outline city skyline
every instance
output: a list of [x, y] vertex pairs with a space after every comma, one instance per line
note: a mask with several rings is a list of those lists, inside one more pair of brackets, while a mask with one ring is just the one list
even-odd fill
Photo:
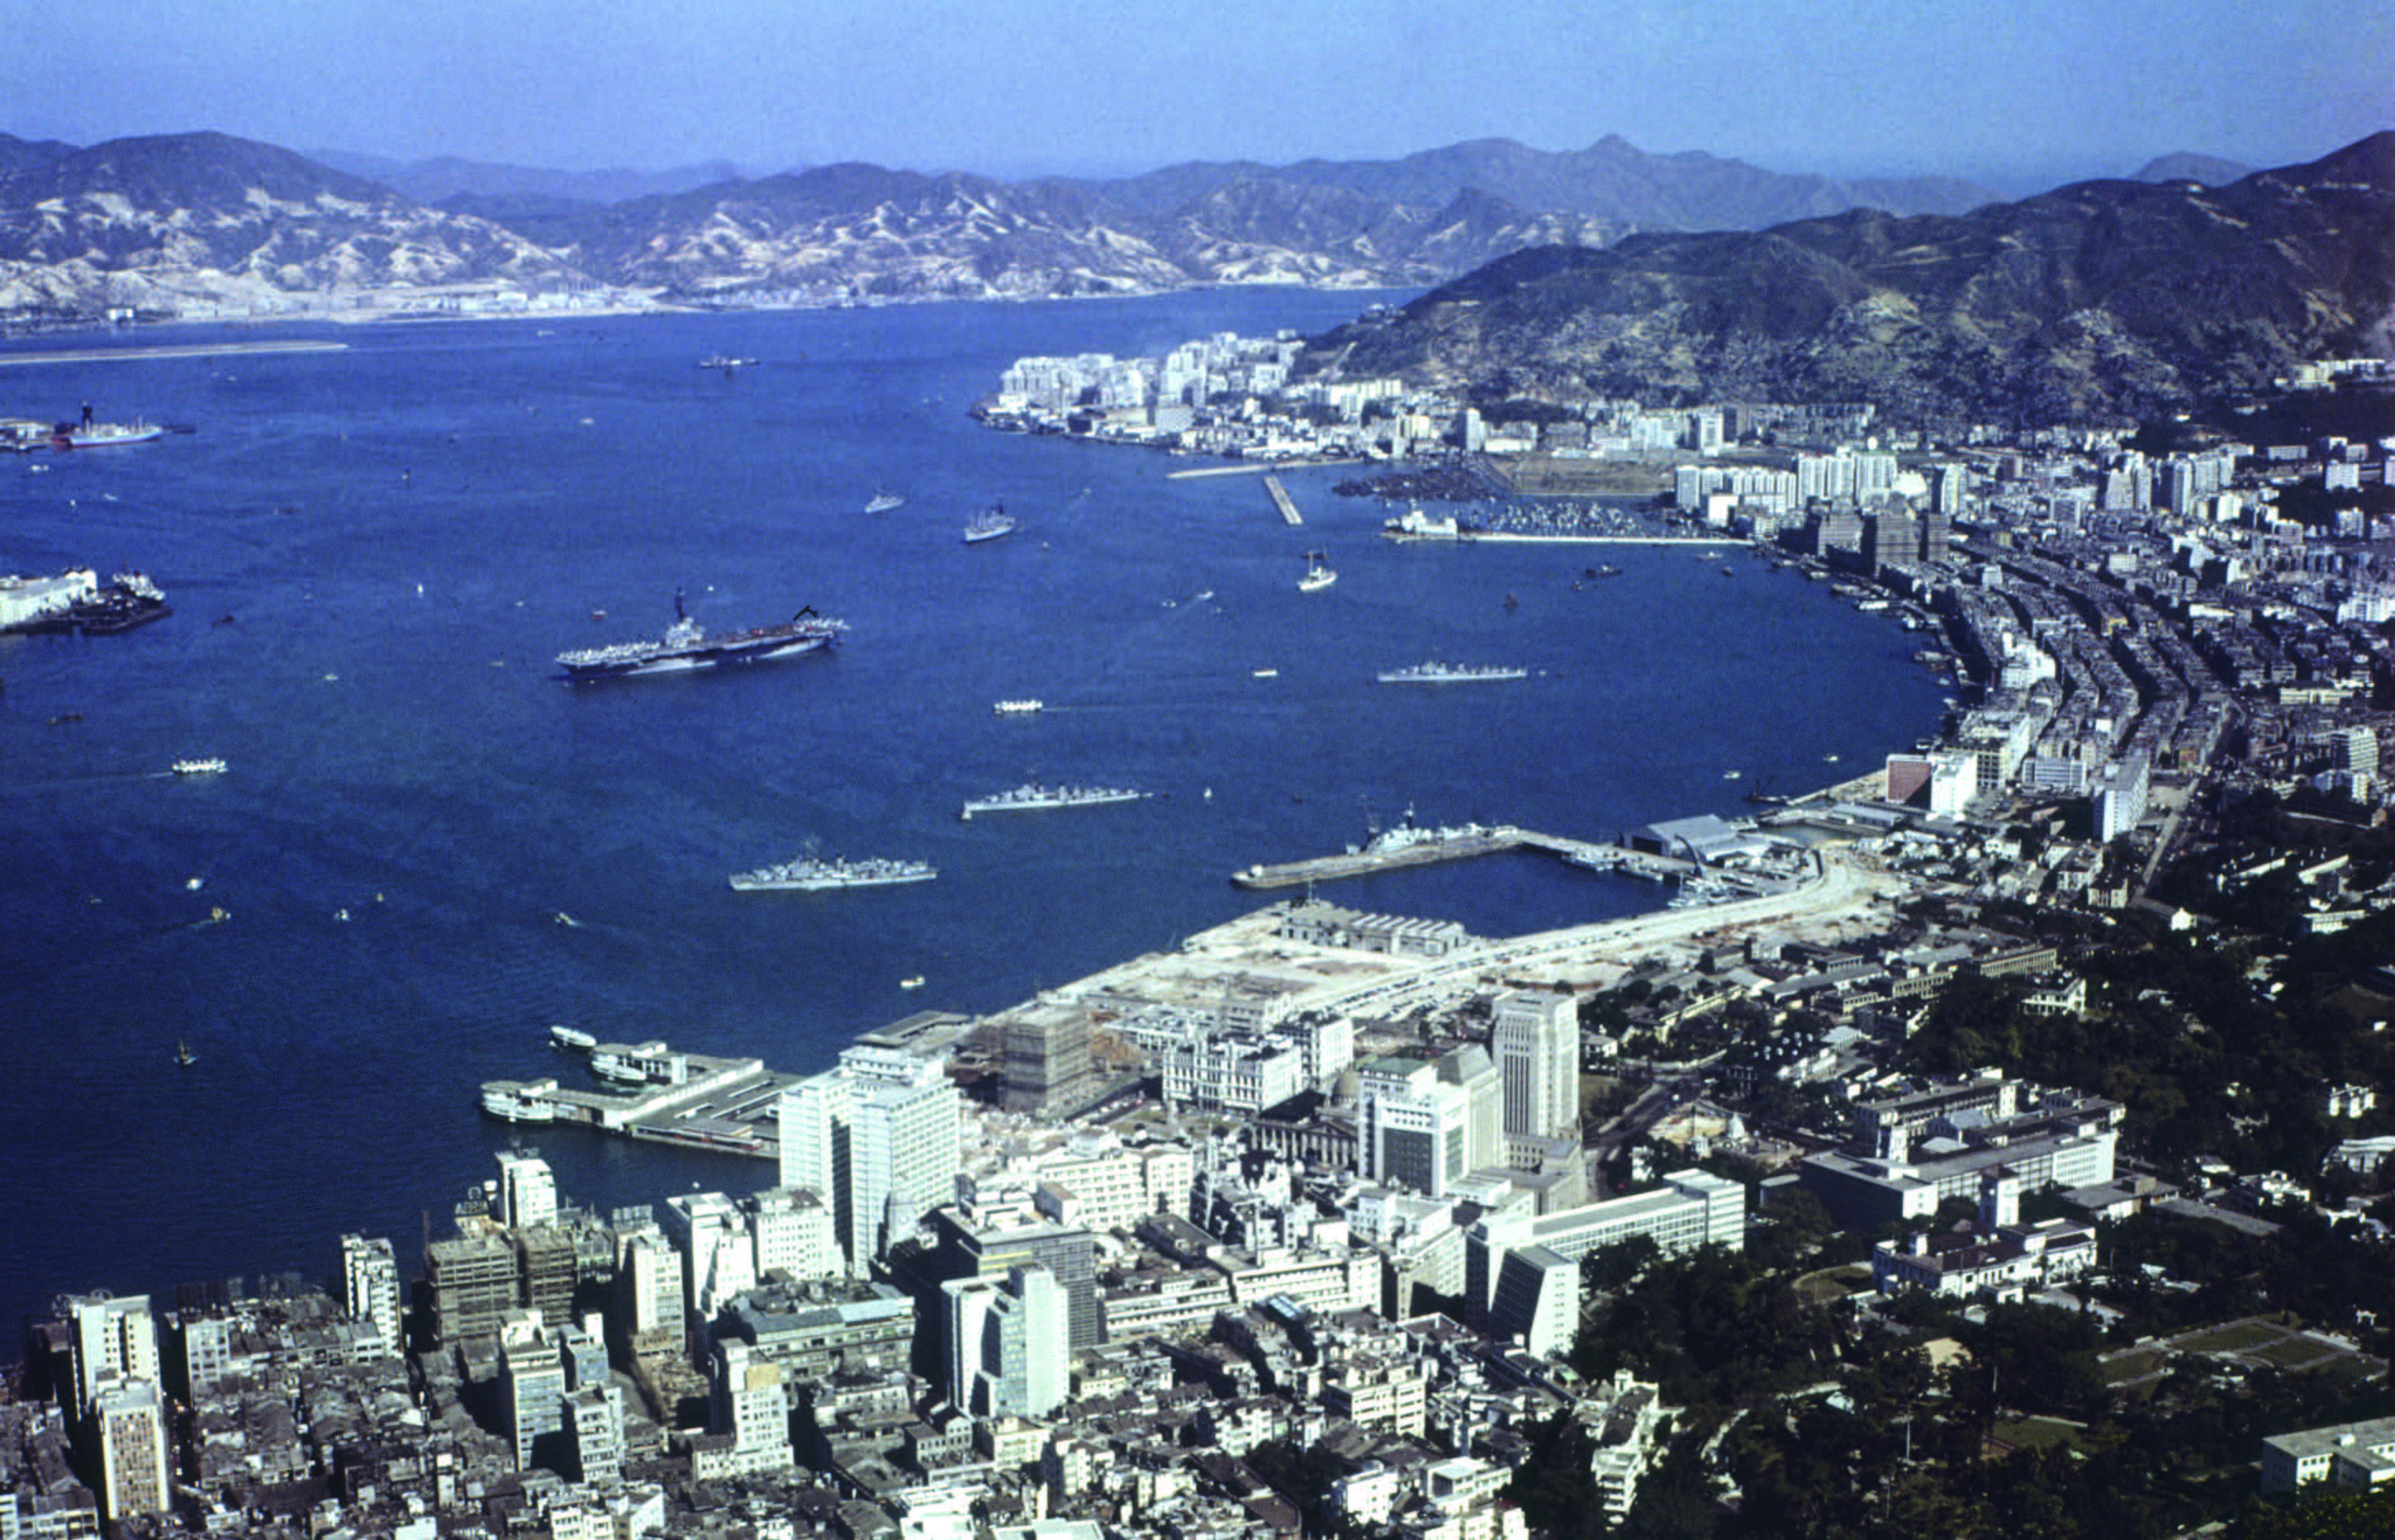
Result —
[[414, 160], [442, 156], [570, 170], [668, 167], [723, 159], [757, 174], [842, 160], [1001, 176], [1132, 174], [1190, 160], [1383, 159], [1477, 138], [1566, 151], [1616, 133], [1653, 153], [1701, 151], [1789, 172], [1973, 177], [2013, 194], [2080, 178], [2128, 175], [2155, 156], [2186, 151], [2269, 166], [2309, 161], [2388, 125], [2395, 41], [2326, 0], [2232, 14], [2215, 1], [2166, 10], [2145, 0], [2089, 19], [2044, 0], [1965, 21], [1855, 3], [1709, 15], [1643, 3], [1596, 18], [1549, 0], [1483, 20], [1409, 4], [1329, 23], [1242, 0], [1211, 10], [1204, 27], [1137, 7], [1067, 19], [1031, 0], [951, 16], [909, 0], [893, 7], [727, 16], [687, 6], [589, 9], [538, 0], [496, 11], [443, 5], [404, 30], [353, 0], [297, 12], [162, 0], [104, 51], [63, 29], [29, 29], [0, 74], [12, 109], [0, 131], [79, 143], [210, 129], [293, 148]]

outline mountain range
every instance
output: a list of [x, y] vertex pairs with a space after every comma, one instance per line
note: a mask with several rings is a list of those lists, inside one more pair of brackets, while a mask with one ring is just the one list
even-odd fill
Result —
[[1635, 395], [1647, 400], [1869, 401], [1900, 420], [2124, 421], [2189, 409], [2263, 386], [2299, 361], [2328, 356], [2395, 356], [2395, 132], [2387, 132], [2308, 165], [2252, 174], [2217, 188], [2195, 179], [2089, 181], [1957, 215], [1897, 216], [1866, 208], [1748, 231], [1633, 234], [1601, 250], [1555, 246], [1515, 253], [1397, 309], [1368, 317], [1313, 341], [1300, 370], [1389, 375], [1502, 396]]
[[362, 300], [479, 285], [535, 294], [612, 286], [668, 304], [728, 305], [1134, 293], [1219, 283], [1436, 288], [1410, 306], [1336, 332], [1310, 362], [1493, 390], [1873, 401], [1898, 415], [2112, 415], [2177, 407], [2269, 377], [2301, 356], [2387, 349], [2395, 281], [2395, 136], [2382, 135], [2306, 166], [2257, 173], [2209, 157], [2166, 156], [2125, 179], [2084, 182], [2015, 203], [1951, 178], [1855, 182], [1779, 173], [1701, 153], [1650, 155], [1615, 136], [1565, 153], [1482, 139], [1386, 161], [1184, 164], [1131, 178], [1004, 180], [843, 163], [749, 178], [711, 165], [658, 174], [560, 174], [458, 162], [369, 165], [377, 178], [222, 134], [195, 132], [77, 146], [0, 136], [0, 324], [78, 322], [105, 315], [320, 313]]
[[191, 305], [275, 310], [299, 296], [497, 281], [526, 287], [622, 284], [692, 302], [1092, 294], [1229, 283], [1421, 287], [1530, 245], [1605, 244], [1637, 230], [1746, 227], [1869, 204], [1902, 212], [1952, 211], [1994, 196], [1969, 183], [1937, 178], [1851, 182], [1779, 173], [1700, 153], [1651, 155], [1613, 136], [1580, 151], [1542, 152], [1505, 140], [1473, 141], [1390, 161], [1183, 165], [1130, 179], [1002, 181], [961, 172], [929, 175], [848, 164], [748, 178], [717, 163], [662, 173], [562, 173], [453, 161], [397, 163], [337, 153], [337, 168], [272, 146], [207, 133], [124, 139], [87, 148], [0, 137], [0, 319], [71, 320], [116, 309], [165, 314]]

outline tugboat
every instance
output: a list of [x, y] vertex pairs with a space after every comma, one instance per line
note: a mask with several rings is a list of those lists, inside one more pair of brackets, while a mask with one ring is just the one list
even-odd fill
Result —
[[189, 1046], [186, 1041], [179, 1040], [174, 1056], [175, 1062], [181, 1067], [188, 1067], [197, 1062], [197, 1056]]
[[1337, 581], [1337, 573], [1325, 564], [1325, 553], [1317, 550], [1307, 553], [1309, 559], [1308, 570], [1297, 586], [1301, 593], [1317, 592], [1331, 586]]

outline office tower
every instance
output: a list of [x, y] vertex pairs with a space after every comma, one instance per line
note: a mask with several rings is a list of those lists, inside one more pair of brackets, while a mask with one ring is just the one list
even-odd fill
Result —
[[941, 1284], [946, 1307], [949, 1396], [960, 1409], [976, 1417], [1043, 1415], [1064, 1401], [1068, 1349], [1064, 1291], [1045, 1267], [1027, 1265], [1010, 1268], [1003, 1276], [953, 1280]]
[[555, 1179], [549, 1165], [536, 1154], [511, 1151], [499, 1152], [501, 1222], [512, 1230], [550, 1223], [556, 1219], [559, 1209]]
[[535, 1311], [511, 1311], [500, 1331], [500, 1398], [519, 1471], [538, 1465], [562, 1471], [566, 1463], [560, 1435], [564, 1426], [565, 1367], [557, 1345]]
[[404, 1350], [401, 1331], [399, 1270], [392, 1245], [389, 1238], [344, 1234], [340, 1242], [343, 1306], [353, 1318], [372, 1323], [382, 1336], [393, 1356]]
[[[976, 1221], [952, 1206], [935, 1210], [931, 1222], [938, 1239], [933, 1270], [942, 1281], [999, 1277], [1018, 1268], [1038, 1268], [1052, 1281], [1065, 1300], [1062, 1336], [1068, 1352], [1097, 1346], [1105, 1340], [1103, 1314], [1095, 1283], [1096, 1238], [1087, 1227], [1070, 1224], [1013, 1224]], [[926, 1314], [938, 1301], [924, 1296]]]
[[73, 1409], [79, 1415], [88, 1409], [104, 1375], [157, 1385], [162, 1375], [155, 1326], [148, 1296], [114, 1296], [96, 1295], [64, 1301], [73, 1328], [73, 1346], [76, 1397]]
[[1580, 1265], [1542, 1244], [1504, 1251], [1498, 1270], [1486, 1324], [1492, 1335], [1502, 1339], [1518, 1339], [1528, 1352], [1542, 1358], [1569, 1350], [1579, 1327]]
[[168, 1455], [166, 1413], [156, 1381], [120, 1377], [112, 1372], [106, 1375], [89, 1403], [101, 1463], [98, 1494], [103, 1516], [112, 1525], [142, 1515], [164, 1514], [168, 1510], [172, 1470]]
[[[180, 1310], [170, 1317], [180, 1355], [180, 1381], [174, 1392], [187, 1402], [195, 1402], [230, 1376], [232, 1369], [232, 1321], [228, 1316], [205, 1310]], [[390, 1351], [396, 1356], [401, 1346], [392, 1342]]]
[[879, 1086], [861, 1098], [853, 1114], [850, 1217], [853, 1228], [845, 1239], [851, 1271], [859, 1275], [893, 1243], [913, 1231], [923, 1214], [950, 1196], [961, 1160], [959, 1092], [942, 1073], [913, 1084]]
[[1517, 1156], [1526, 1145], [1535, 1150], [1555, 1137], [1577, 1130], [1580, 1121], [1580, 1028], [1576, 997], [1567, 994], [1518, 991], [1500, 994], [1494, 1003], [1491, 1046], [1502, 1071], [1503, 1090], [1503, 1126], [1511, 1153]]
[[891, 1243], [911, 1231], [924, 1212], [951, 1197], [961, 1157], [960, 1096], [940, 1064], [863, 1044], [843, 1054], [841, 1067], [796, 1085], [782, 1098], [780, 1124], [782, 1186], [812, 1190], [831, 1205], [833, 1227], [852, 1275], [860, 1277]]
[[1358, 1169], [1367, 1179], [1406, 1187], [1433, 1197], [1441, 1196], [1472, 1167], [1472, 1099], [1461, 1085], [1441, 1082], [1436, 1063], [1386, 1056], [1358, 1066]]

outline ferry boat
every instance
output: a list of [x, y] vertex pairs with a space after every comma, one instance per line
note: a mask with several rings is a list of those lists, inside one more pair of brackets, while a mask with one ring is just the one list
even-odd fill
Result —
[[548, 1124], [555, 1120], [558, 1109], [549, 1097], [558, 1087], [558, 1082], [552, 1078], [529, 1082], [496, 1081], [486, 1083], [481, 1091], [481, 1106], [486, 1114], [512, 1123]]
[[995, 505], [971, 519], [962, 531], [962, 540], [968, 545], [990, 541], [1010, 533], [1018, 527], [1018, 520], [1005, 513], [1002, 505]]
[[1524, 667], [1504, 665], [1468, 665], [1433, 660], [1418, 665], [1381, 671], [1376, 677], [1378, 682], [1398, 684], [1501, 681], [1526, 678], [1529, 670]]
[[561, 1024], [553, 1024], [548, 1029], [553, 1046], [576, 1051], [589, 1052], [598, 1047], [598, 1041], [593, 1034]]
[[1142, 791], [1105, 787], [1065, 786], [1049, 787], [1036, 782], [963, 803], [960, 818], [968, 822], [977, 813], [1032, 810], [1136, 801], [1152, 795]]
[[1038, 698], [1013, 698], [999, 700], [994, 704], [993, 712], [999, 715], [1025, 715], [1039, 713], [1044, 709], [1044, 702]]
[[223, 773], [229, 769], [228, 762], [222, 758], [210, 757], [205, 758], [190, 758], [178, 760], [171, 766], [172, 773], [179, 776], [198, 776]]
[[814, 858], [810, 856], [731, 875], [729, 885], [735, 891], [777, 890], [813, 890], [901, 884], [930, 880], [938, 875], [930, 862], [874, 858], [861, 861]]
[[676, 592], [676, 622], [657, 639], [569, 651], [555, 657], [566, 678], [575, 682], [701, 669], [730, 664], [748, 664], [829, 648], [847, 624], [803, 610], [787, 623], [710, 637], [686, 612], [681, 593]]

